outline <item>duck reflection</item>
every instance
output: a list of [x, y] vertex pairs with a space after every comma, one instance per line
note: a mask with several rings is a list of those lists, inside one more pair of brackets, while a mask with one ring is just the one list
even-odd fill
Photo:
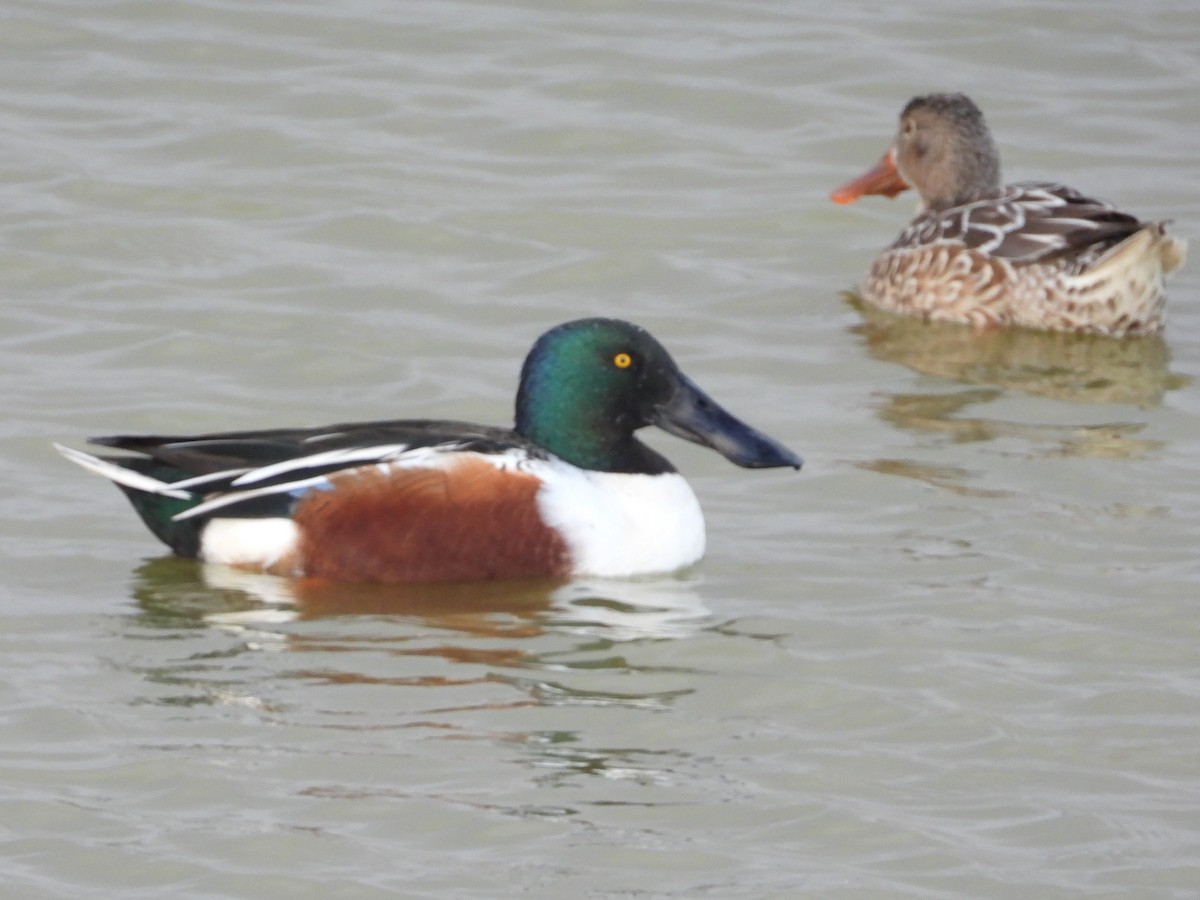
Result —
[[[360, 735], [403, 730], [407, 749], [418, 740], [479, 742], [511, 750], [502, 758], [530, 771], [532, 783], [558, 786], [576, 779], [622, 781], [636, 788], [669, 782], [690, 754], [668, 747], [615, 746], [610, 731], [596, 727], [595, 708], [618, 710], [629, 716], [659, 715], [697, 689], [697, 674], [662, 645], [710, 628], [713, 619], [696, 592], [696, 576], [630, 581], [509, 582], [448, 585], [359, 585], [283, 579], [169, 557], [147, 561], [134, 574], [133, 593], [138, 610], [128, 628], [131, 640], [159, 639], [138, 658], [158, 657], [140, 673], [153, 687], [146, 701], [178, 709], [236, 709], [279, 724], [331, 730], [333, 746], [353, 757]], [[390, 789], [336, 776], [313, 790], [327, 797], [386, 796]], [[499, 810], [519, 815], [575, 815], [577, 809], [523, 804]], [[487, 765], [498, 765], [494, 752], [486, 750]]]
[[[1052, 455], [1136, 458], [1155, 448], [1159, 442], [1136, 437], [1145, 424], [1125, 421], [1088, 424], [1025, 423], [971, 414], [967, 412], [1016, 393], [1072, 403], [1133, 405], [1144, 409], [1159, 406], [1167, 392], [1187, 385], [1189, 378], [1169, 372], [1170, 352], [1160, 335], [1120, 339], [1101, 336], [1012, 329], [983, 330], [955, 323], [931, 322], [890, 314], [863, 303], [855, 294], [843, 297], [862, 314], [863, 322], [852, 328], [875, 358], [902, 365], [916, 372], [969, 387], [958, 392], [900, 393], [886, 395], [878, 413], [881, 419], [903, 429], [944, 435], [959, 443], [1014, 437], [1052, 448]], [[962, 473], [938, 472], [913, 475], [943, 486], [953, 485]], [[888, 472], [904, 467], [904, 461], [880, 460], [866, 466]]]
[[1189, 379], [1169, 372], [1169, 350], [1160, 336], [1117, 339], [1100, 336], [1016, 329], [980, 329], [954, 323], [934, 322], [889, 314], [863, 302], [856, 294], [842, 295], [862, 316], [864, 321], [852, 329], [864, 339], [868, 351], [879, 360], [897, 363], [917, 372], [969, 385], [988, 385], [1032, 395], [1082, 403], [1132, 404], [1145, 408], [1159, 406], [1166, 392], [1186, 385]]
[[[133, 593], [140, 611], [138, 624], [156, 629], [219, 628], [284, 650], [349, 649], [361, 641], [410, 643], [415, 634], [457, 635], [475, 640], [533, 641], [537, 638], [569, 636], [608, 644], [652, 638], [686, 637], [710, 624], [710, 615], [688, 577], [663, 577], [644, 580], [508, 581], [437, 584], [352, 584], [305, 578], [294, 580], [168, 557], [149, 560], [135, 573]], [[435, 655], [447, 660], [520, 667], [534, 661], [533, 651], [516, 643], [504, 648], [440, 644], [394, 650], [405, 655]], [[372, 637], [349, 637], [335, 624], [354, 616], [394, 623], [401, 629], [378, 628]], [[329, 623], [330, 629], [289, 628], [288, 624]]]
[[203, 565], [200, 572], [206, 585], [221, 592], [240, 592], [259, 601], [255, 609], [207, 613], [205, 619], [211, 625], [252, 625], [258, 622], [307, 621], [345, 616], [402, 616], [444, 629], [480, 635], [518, 637], [536, 637], [550, 630], [603, 637], [618, 641], [652, 637], [682, 637], [708, 622], [708, 612], [685, 579], [667, 577], [636, 580], [518, 580], [438, 584], [345, 584], [316, 579], [291, 580], [214, 565]]

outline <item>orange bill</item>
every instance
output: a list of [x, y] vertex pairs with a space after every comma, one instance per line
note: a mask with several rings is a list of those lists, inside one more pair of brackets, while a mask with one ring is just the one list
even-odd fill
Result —
[[890, 147], [877, 164], [865, 173], [835, 189], [831, 194], [831, 199], [838, 204], [849, 204], [866, 195], [880, 195], [892, 198], [910, 187], [900, 175], [894, 162], [894, 149]]

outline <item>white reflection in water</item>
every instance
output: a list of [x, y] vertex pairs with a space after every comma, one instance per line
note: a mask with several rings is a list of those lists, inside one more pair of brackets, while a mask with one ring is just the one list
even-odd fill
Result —
[[227, 628], [258, 629], [322, 615], [377, 614], [444, 616], [454, 609], [484, 613], [512, 608], [527, 609], [541, 597], [539, 619], [544, 625], [562, 631], [615, 641], [685, 637], [713, 623], [710, 613], [687, 579], [669, 577], [632, 580], [585, 579], [552, 586], [498, 583], [455, 585], [333, 585], [307, 586], [300, 582], [206, 563], [201, 569], [204, 582], [214, 589], [241, 591], [262, 605], [252, 609], [209, 613], [203, 618], [211, 624]]

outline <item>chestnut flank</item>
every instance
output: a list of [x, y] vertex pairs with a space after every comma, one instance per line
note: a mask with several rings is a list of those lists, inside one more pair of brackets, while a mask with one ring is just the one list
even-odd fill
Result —
[[570, 551], [561, 536], [540, 519], [536, 497], [541, 482], [532, 475], [499, 469], [482, 460], [467, 458], [446, 468], [398, 468], [364, 467], [330, 476], [331, 490], [312, 490], [296, 507], [293, 517], [299, 531], [299, 553], [305, 575], [347, 581], [406, 582], [464, 581], [530, 577], [562, 577], [571, 571]]

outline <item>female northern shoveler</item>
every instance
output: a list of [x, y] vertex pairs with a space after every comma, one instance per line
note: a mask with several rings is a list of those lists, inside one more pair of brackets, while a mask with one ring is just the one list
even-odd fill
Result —
[[1117, 335], [1156, 333], [1164, 323], [1164, 278], [1182, 264], [1187, 244], [1165, 234], [1165, 222], [1145, 222], [1061, 185], [1038, 182], [1002, 186], [998, 154], [980, 109], [963, 94], [934, 94], [913, 98], [901, 112], [896, 138], [876, 167], [832, 192], [833, 201], [847, 204], [866, 194], [896, 195], [911, 186], [921, 197], [922, 210], [893, 244], [873, 261], [863, 287], [864, 300], [889, 311], [985, 326], [1006, 325]]
[[517, 398], [514, 430], [450, 421], [410, 420], [191, 436], [110, 436], [91, 441], [141, 455], [98, 457], [59, 446], [65, 457], [117, 483], [152, 532], [177, 554], [287, 576], [311, 576], [346, 581], [426, 582], [585, 575], [621, 577], [676, 570], [700, 559], [705, 547], [704, 521], [694, 492], [669, 462], [633, 435], [648, 424], [716, 450], [740, 467], [801, 467], [801, 457], [727, 413], [679, 370], [665, 349], [645, 330], [623, 321], [593, 317], [562, 324], [541, 336], [525, 359]]

